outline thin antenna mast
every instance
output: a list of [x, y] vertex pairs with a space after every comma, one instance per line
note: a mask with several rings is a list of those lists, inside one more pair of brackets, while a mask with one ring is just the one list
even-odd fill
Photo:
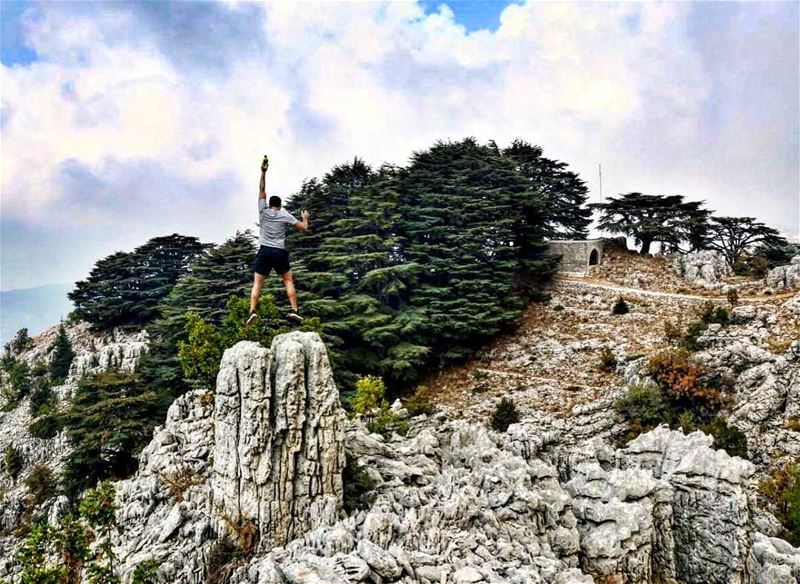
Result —
[[603, 202], [602, 179], [602, 165], [598, 163], [599, 184], [600, 203], [602, 204]]

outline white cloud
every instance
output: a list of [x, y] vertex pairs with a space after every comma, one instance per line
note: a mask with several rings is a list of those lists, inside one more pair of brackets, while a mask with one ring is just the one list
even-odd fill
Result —
[[[504, 143], [519, 136], [544, 146], [546, 154], [566, 160], [593, 185], [598, 161], [604, 164], [605, 192], [677, 192], [706, 200], [721, 211], [744, 212], [742, 203], [729, 204], [732, 186], [764, 185], [776, 209], [761, 206], [748, 211], [770, 222], [782, 221], [797, 204], [797, 155], [778, 152], [790, 139], [798, 113], [783, 113], [777, 123], [747, 107], [736, 77], [725, 86], [714, 82], [706, 53], [689, 32], [698, 7], [684, 3], [618, 4], [512, 3], [501, 13], [498, 30], [468, 32], [445, 5], [428, 15], [415, 2], [375, 3], [270, 2], [260, 17], [251, 3], [227, 5], [182, 5], [181, 18], [191, 18], [191, 10], [212, 10], [220, 22], [213, 45], [202, 35], [181, 38], [181, 21], [166, 21], [154, 6], [104, 5], [88, 10], [45, 4], [28, 23], [28, 39], [43, 61], [2, 69], [3, 138], [2, 171], [3, 215], [37, 223], [80, 221], [92, 213], [43, 216], [41, 206], [66, 200], [80, 206], [82, 193], [65, 193], [59, 180], [66, 164], [78, 164], [104, 182], [116, 178], [121, 164], [139, 160], [156, 162], [180, 179], [200, 185], [230, 174], [230, 189], [220, 193], [208, 225], [188, 225], [179, 200], [174, 211], [175, 229], [217, 239], [254, 221], [252, 203], [260, 155], [267, 149], [273, 161], [269, 178], [272, 191], [287, 194], [297, 189], [301, 181], [357, 154], [376, 164], [385, 160], [403, 164], [412, 151], [427, 147], [436, 139], [471, 135]], [[146, 211], [125, 220], [149, 237]], [[795, 107], [790, 96], [777, 95], [768, 102], [773, 109]], [[734, 19], [721, 34], [730, 43], [743, 23]], [[769, 66], [797, 72], [797, 56], [793, 62], [771, 62]], [[725, 115], [722, 127], [709, 126], [709, 114]], [[740, 129], [747, 129], [753, 139], [741, 140]], [[101, 220], [114, 221], [113, 215], [100, 214]], [[125, 183], [135, 190], [136, 176]], [[783, 54], [769, 46], [768, 55]]]

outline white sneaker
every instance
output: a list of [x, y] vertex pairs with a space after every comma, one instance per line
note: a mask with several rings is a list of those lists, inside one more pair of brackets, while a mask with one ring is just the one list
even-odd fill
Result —
[[251, 312], [248, 318], [245, 323], [245, 326], [249, 325], [258, 319], [258, 314], [255, 312]]
[[303, 324], [301, 323], [305, 320], [300, 315], [295, 312], [290, 312], [287, 316], [288, 319], [298, 324]]

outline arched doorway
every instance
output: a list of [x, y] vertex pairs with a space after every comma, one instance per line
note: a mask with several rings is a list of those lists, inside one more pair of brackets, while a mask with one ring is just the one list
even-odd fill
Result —
[[589, 261], [589, 265], [598, 265], [599, 263], [599, 254], [597, 250], [598, 249], [593, 249], [590, 254]]

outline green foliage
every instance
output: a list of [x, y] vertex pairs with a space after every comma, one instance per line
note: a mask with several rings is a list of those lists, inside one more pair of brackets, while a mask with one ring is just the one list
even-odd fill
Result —
[[50, 498], [56, 495], [57, 487], [57, 482], [53, 473], [47, 465], [41, 464], [34, 466], [26, 478], [24, 482], [32, 499], [33, 506], [37, 507]]
[[[482, 342], [517, 322], [528, 299], [541, 297], [539, 290], [555, 269], [557, 258], [544, 256], [544, 237], [557, 228], [541, 190], [550, 177], [566, 173], [563, 167], [540, 170], [547, 162], [521, 142], [504, 154], [493, 143], [484, 146], [471, 139], [438, 145], [414, 154], [408, 168], [384, 167], [374, 171], [359, 160], [338, 166], [321, 179], [308, 180], [292, 199], [293, 209], [310, 209], [313, 228], [286, 240], [296, 261], [295, 274], [304, 312], [319, 316], [341, 384], [352, 387], [358, 374], [380, 375], [393, 389], [412, 384], [432, 367], [465, 359]], [[562, 200], [580, 200], [581, 185], [574, 181]], [[556, 199], [560, 188], [552, 181], [548, 192]], [[582, 230], [577, 214], [574, 229]]]
[[158, 564], [153, 560], [147, 560], [138, 564], [134, 570], [130, 584], [158, 584], [160, 580], [158, 574]]
[[64, 488], [69, 497], [74, 497], [88, 486], [107, 478], [125, 478], [135, 471], [137, 464], [135, 456], [151, 439], [153, 427], [163, 422], [162, 412], [157, 401], [157, 395], [146, 386], [137, 375], [114, 372], [106, 372], [84, 377], [80, 381], [69, 409], [62, 418], [72, 450], [68, 458], [64, 472]]
[[[725, 257], [729, 265], [733, 267], [737, 265], [746, 253], [758, 244], [770, 247], [780, 247], [785, 246], [787, 242], [778, 231], [750, 217], [712, 217], [709, 226], [709, 234], [706, 243], [707, 247], [721, 252]], [[766, 265], [761, 268], [762, 273]]]
[[[80, 584], [85, 581], [91, 584], [118, 584], [119, 579], [114, 570], [116, 560], [111, 539], [112, 531], [117, 529], [115, 495], [114, 486], [106, 482], [88, 491], [79, 504], [79, 515], [68, 515], [60, 519], [58, 527], [53, 527], [42, 519], [31, 527], [17, 555], [17, 561], [22, 569], [20, 581], [24, 584]], [[86, 580], [81, 579], [85, 570]], [[90, 542], [94, 542], [94, 546], [90, 549]]]
[[[271, 296], [263, 296], [259, 303], [258, 310], [259, 318], [255, 323], [245, 324], [249, 311], [249, 298], [231, 298], [227, 305], [228, 311], [221, 324], [216, 325], [191, 312], [186, 315], [186, 341], [178, 341], [178, 357], [183, 369], [185, 377], [208, 389], [214, 388], [222, 356], [225, 350], [243, 340], [259, 342], [264, 346], [270, 346], [275, 335], [294, 330], [287, 322], [275, 304]], [[308, 318], [299, 329], [306, 331], [319, 331], [319, 321], [315, 318]]]
[[786, 241], [782, 242], [776, 242], [772, 244], [759, 244], [753, 252], [753, 257], [757, 257], [761, 258], [765, 261], [767, 269], [771, 269], [775, 267], [789, 264], [791, 260], [794, 256], [800, 255], [800, 243], [792, 243]]
[[663, 423], [689, 432], [699, 429], [713, 436], [716, 447], [724, 449], [732, 455], [745, 457], [747, 452], [747, 439], [737, 428], [730, 426], [717, 415], [723, 403], [723, 391], [729, 389], [730, 381], [722, 376], [714, 375], [706, 369], [692, 361], [688, 352], [682, 349], [661, 351], [652, 356], [648, 364], [649, 372], [657, 385], [632, 386], [615, 404], [615, 410], [628, 421], [628, 431], [624, 442]]
[[168, 295], [179, 279], [186, 274], [192, 261], [200, 255], [208, 246], [199, 242], [197, 238], [174, 234], [167, 236], [154, 238], [131, 252], [117, 252], [97, 262], [86, 280], [77, 282], [74, 290], [67, 295], [76, 306], [75, 317], [85, 320], [98, 329], [105, 330], [118, 326], [132, 328], [139, 327], [153, 321], [159, 314], [158, 303]]
[[3, 387], [3, 397], [5, 401], [4, 410], [9, 411], [17, 407], [20, 401], [26, 397], [31, 391], [33, 385], [30, 366], [24, 361], [18, 360], [9, 353], [6, 353], [2, 359], [2, 367], [8, 377], [8, 384]]
[[36, 417], [50, 413], [54, 411], [56, 407], [56, 397], [52, 390], [52, 383], [48, 367], [42, 363], [36, 363], [31, 371], [32, 388], [30, 392], [29, 406], [31, 415]]
[[730, 314], [728, 309], [722, 306], [718, 306], [710, 301], [706, 301], [697, 312], [698, 320], [689, 323], [684, 333], [677, 335], [675, 339], [680, 347], [688, 351], [693, 352], [700, 349], [698, 342], [699, 337], [705, 332], [709, 324], [719, 324], [724, 326], [730, 322]]
[[771, 475], [759, 485], [759, 492], [765, 499], [765, 503], [771, 508], [778, 519], [783, 525], [786, 531], [785, 536], [787, 540], [795, 546], [800, 545], [800, 464], [794, 462], [774, 470]]
[[711, 212], [703, 208], [702, 202], [686, 202], [681, 195], [666, 196], [637, 193], [630, 193], [617, 197], [608, 197], [606, 202], [589, 206], [601, 212], [598, 228], [604, 231], [632, 237], [641, 245], [640, 254], [650, 253], [651, 244], [659, 242], [671, 249], [677, 249], [684, 242], [688, 243], [690, 248], [695, 249], [703, 246], [708, 228], [707, 221]]
[[519, 422], [520, 416], [514, 403], [510, 398], [503, 397], [498, 403], [491, 417], [491, 427], [498, 432], [505, 432], [511, 424]]
[[608, 347], [604, 347], [601, 351], [599, 369], [604, 372], [611, 373], [615, 373], [618, 363], [618, 362], [613, 352]]
[[528, 179], [534, 189], [539, 193], [548, 212], [546, 236], [550, 239], [585, 239], [588, 233], [588, 227], [591, 222], [591, 210], [585, 206], [588, 196], [588, 189], [576, 173], [568, 170], [566, 163], [544, 157], [542, 148], [516, 139], [510, 146], [502, 150], [503, 156], [512, 160], [518, 172]]
[[432, 415], [435, 411], [435, 407], [430, 389], [427, 386], [421, 385], [416, 388], [414, 393], [405, 400], [404, 405], [411, 416], [428, 415]]
[[734, 426], [729, 426], [725, 420], [717, 416], [710, 422], [699, 429], [705, 433], [711, 435], [714, 439], [714, 447], [725, 450], [730, 456], [737, 456], [743, 458], [747, 458], [748, 445], [746, 435]]
[[61, 383], [65, 380], [69, 372], [70, 367], [75, 355], [63, 324], [61, 322], [57, 336], [54, 342], [52, 359], [50, 363], [50, 372], [49, 370], [50, 379], [56, 384]]
[[12, 479], [16, 479], [21, 471], [25, 461], [22, 453], [19, 449], [12, 445], [8, 445], [5, 450], [3, 457], [3, 469]]
[[624, 416], [628, 421], [636, 423], [640, 431], [646, 431], [653, 428], [662, 423], [668, 423], [674, 418], [674, 414], [668, 405], [664, 401], [658, 388], [648, 385], [636, 385], [629, 388], [624, 396], [618, 399], [614, 405], [616, 411]]
[[373, 433], [377, 433], [387, 438], [394, 432], [404, 436], [408, 430], [408, 422], [400, 418], [392, 411], [387, 401], [383, 400], [377, 411], [369, 420], [366, 425], [369, 432]]
[[627, 303], [623, 297], [619, 297], [612, 309], [612, 314], [617, 315], [623, 315], [629, 313], [629, 307]]
[[33, 342], [28, 333], [28, 328], [22, 328], [17, 331], [14, 337], [6, 346], [7, 352], [13, 354], [18, 354], [26, 350], [32, 346]]
[[116, 497], [114, 485], [108, 481], [103, 481], [94, 488], [86, 492], [79, 505], [79, 512], [81, 517], [93, 530], [96, 542], [92, 554], [91, 561], [87, 567], [88, 579], [88, 584], [117, 584], [119, 579], [114, 570], [116, 559], [113, 549], [112, 531], [119, 530], [116, 520]]
[[79, 518], [73, 515], [67, 515], [61, 519], [57, 530], [42, 519], [32, 526], [18, 552], [17, 561], [22, 569], [20, 581], [24, 584], [80, 584], [82, 568], [89, 557], [89, 543], [92, 537], [91, 532]]
[[348, 515], [358, 510], [368, 509], [375, 497], [372, 492], [375, 487], [375, 482], [363, 468], [350, 455], [346, 454], [346, 460], [343, 472], [343, 506]]
[[361, 378], [356, 382], [355, 393], [350, 401], [350, 405], [353, 411], [358, 414], [366, 414], [378, 409], [385, 400], [385, 396], [386, 386], [381, 378], [373, 376], [366, 376]]
[[41, 416], [31, 423], [28, 429], [31, 436], [41, 439], [50, 439], [56, 436], [62, 429], [62, 418], [56, 413], [50, 413]]

